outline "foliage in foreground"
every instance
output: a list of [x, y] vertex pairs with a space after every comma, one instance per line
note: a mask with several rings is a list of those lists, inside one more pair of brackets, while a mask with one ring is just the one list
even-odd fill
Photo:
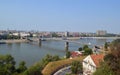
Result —
[[73, 74], [76, 74], [81, 72], [82, 70], [82, 63], [78, 61], [73, 61], [71, 65], [71, 70]]
[[95, 75], [114, 75], [114, 73], [106, 63], [101, 63], [101, 65], [94, 74]]
[[25, 75], [42, 75], [42, 71], [43, 69], [49, 62], [56, 61], [60, 60], [59, 56], [55, 55], [56, 56], [52, 56], [48, 54], [41, 60], [41, 61], [32, 66], [22, 74]]
[[16, 75], [25, 71], [27, 68], [25, 65], [25, 62], [24, 61], [20, 62], [20, 64], [18, 68], [15, 67], [15, 63], [17, 63], [13, 60], [15, 59], [10, 55], [0, 55], [0, 75]]
[[101, 68], [100, 66], [94, 74], [95, 75], [120, 75], [120, 39], [118, 39], [114, 41], [110, 44], [110, 50], [111, 52], [104, 57], [104, 61], [102, 65], [101, 64]]
[[42, 75], [41, 71], [43, 70], [43, 69], [49, 62], [54, 61], [60, 60], [59, 56], [55, 55], [56, 56], [52, 56], [48, 54], [48, 55], [45, 56], [41, 61], [37, 63], [33, 66], [31, 66], [28, 70], [26, 66], [25, 67], [25, 62], [24, 61], [20, 62], [18, 68], [15, 67], [15, 63], [17, 63], [13, 60], [15, 59], [10, 55], [0, 55], [0, 75]]
[[[56, 61], [51, 62], [47, 64], [45, 68], [44, 68], [42, 72], [43, 74], [44, 75], [51, 75], [52, 74], [57, 70], [61, 68], [72, 64], [73, 61], [78, 61], [82, 62], [82, 60], [87, 56], [80, 56], [82, 57], [78, 57], [71, 59], [67, 59]], [[74, 75], [73, 73], [72, 75]], [[71, 75], [71, 74], [70, 73], [70, 75]]]

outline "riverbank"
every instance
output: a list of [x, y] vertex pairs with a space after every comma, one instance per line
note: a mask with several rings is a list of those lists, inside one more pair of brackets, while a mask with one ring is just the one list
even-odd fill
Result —
[[116, 39], [120, 39], [120, 37], [68, 37], [64, 38], [58, 37], [54, 37], [52, 38], [45, 38], [45, 40], [73, 40], [86, 39], [114, 39], [112, 40]]
[[27, 40], [25, 39], [15, 39], [11, 40], [0, 40], [0, 42], [5, 43], [20, 43], [27, 42]]
[[120, 39], [120, 37], [80, 37], [82, 40], [82, 38], [89, 39], [114, 39], [112, 40], [116, 39]]

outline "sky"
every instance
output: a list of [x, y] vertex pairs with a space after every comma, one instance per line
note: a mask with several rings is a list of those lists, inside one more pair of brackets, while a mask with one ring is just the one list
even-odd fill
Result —
[[15, 30], [28, 30], [47, 31], [63, 31], [80, 32], [95, 32], [98, 30], [107, 30], [107, 32], [112, 33], [120, 33], [120, 0], [0, 0], [0, 30], [8, 30], [6, 29]]

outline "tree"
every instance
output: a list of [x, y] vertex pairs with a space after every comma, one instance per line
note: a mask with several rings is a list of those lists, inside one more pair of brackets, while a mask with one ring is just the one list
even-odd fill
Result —
[[27, 71], [27, 66], [26, 68], [25, 63], [24, 61], [21, 61], [17, 70], [18, 73], [21, 73], [25, 71], [26, 69]]
[[89, 55], [93, 53], [92, 51], [93, 50], [89, 48], [85, 48], [84, 51], [84, 55]]
[[120, 75], [120, 40], [118, 39], [114, 41], [110, 44], [109, 48], [110, 46], [110, 53], [109, 53], [106, 55], [105, 55], [103, 64], [101, 66], [95, 73], [94, 75]]
[[5, 61], [7, 64], [11, 64], [15, 65], [15, 63], [14, 58], [10, 55], [9, 54], [5, 56]]
[[70, 51], [66, 51], [66, 58], [70, 58], [71, 54]]
[[[109, 65], [107, 66], [110, 66], [110, 68], [114, 73], [115, 71], [115, 75], [120, 75], [120, 42], [117, 41], [116, 43], [112, 43], [110, 47], [111, 53], [107, 54], [104, 58], [105, 62]], [[112, 59], [112, 63], [111, 61]]]
[[23, 75], [42, 75], [42, 71], [45, 66], [50, 62], [60, 60], [59, 56], [56, 55], [54, 56], [47, 54], [41, 61], [32, 66], [23, 73]]
[[109, 64], [107, 64], [103, 62], [102, 64], [101, 62], [101, 65], [96, 71], [93, 75], [115, 75], [113, 71], [112, 71], [108, 65]]
[[52, 33], [52, 37], [57, 37], [59, 36], [55, 33]]
[[23, 73], [23, 75], [42, 75], [42, 72], [41, 72], [43, 68], [42, 63], [38, 63], [40, 64], [36, 64], [32, 66]]
[[77, 74], [78, 72], [82, 71], [82, 63], [78, 61], [73, 61], [71, 65], [71, 70], [73, 74]]
[[106, 41], [104, 45], [105, 50], [107, 50], [108, 46], [108, 43]]
[[80, 46], [80, 48], [78, 48], [78, 51], [82, 51], [83, 50]]
[[83, 48], [84, 51], [86, 48], [89, 48], [88, 45], [84, 45]]
[[54, 55], [56, 56], [53, 56], [53, 61], [61, 60], [59, 59], [61, 58], [57, 55]]
[[14, 71], [16, 71], [14, 58], [10, 55], [7, 55], [3, 56], [5, 55], [0, 55], [0, 71], [2, 72], [1, 75], [3, 73], [5, 75], [10, 75], [14, 73], [16, 72]]

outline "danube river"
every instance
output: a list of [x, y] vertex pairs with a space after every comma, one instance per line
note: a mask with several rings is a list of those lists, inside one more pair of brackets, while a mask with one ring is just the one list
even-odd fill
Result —
[[[32, 65], [36, 62], [41, 60], [46, 54], [56, 55], [60, 55], [58, 56], [63, 57], [65, 54], [65, 50], [64, 46], [65, 42], [61, 41], [43, 41], [42, 44], [41, 48], [38, 44], [33, 43], [35, 44], [29, 43], [21, 43], [5, 44], [0, 44], [0, 54], [4, 55], [6, 54], [10, 54], [14, 57], [16, 62], [17, 62], [17, 66], [20, 61], [25, 61], [27, 66], [28, 66], [28, 67]], [[74, 40], [75, 41], [83, 43], [90, 43], [93, 45], [89, 47], [93, 48], [92, 47], [92, 46], [97, 45], [102, 45], [106, 42], [110, 42], [113, 40], [103, 39], [89, 39], [91, 38], [87, 39], [83, 38], [84, 39]], [[78, 48], [83, 46], [83, 45], [72, 43], [70, 43], [69, 48], [70, 51], [78, 50]]]

